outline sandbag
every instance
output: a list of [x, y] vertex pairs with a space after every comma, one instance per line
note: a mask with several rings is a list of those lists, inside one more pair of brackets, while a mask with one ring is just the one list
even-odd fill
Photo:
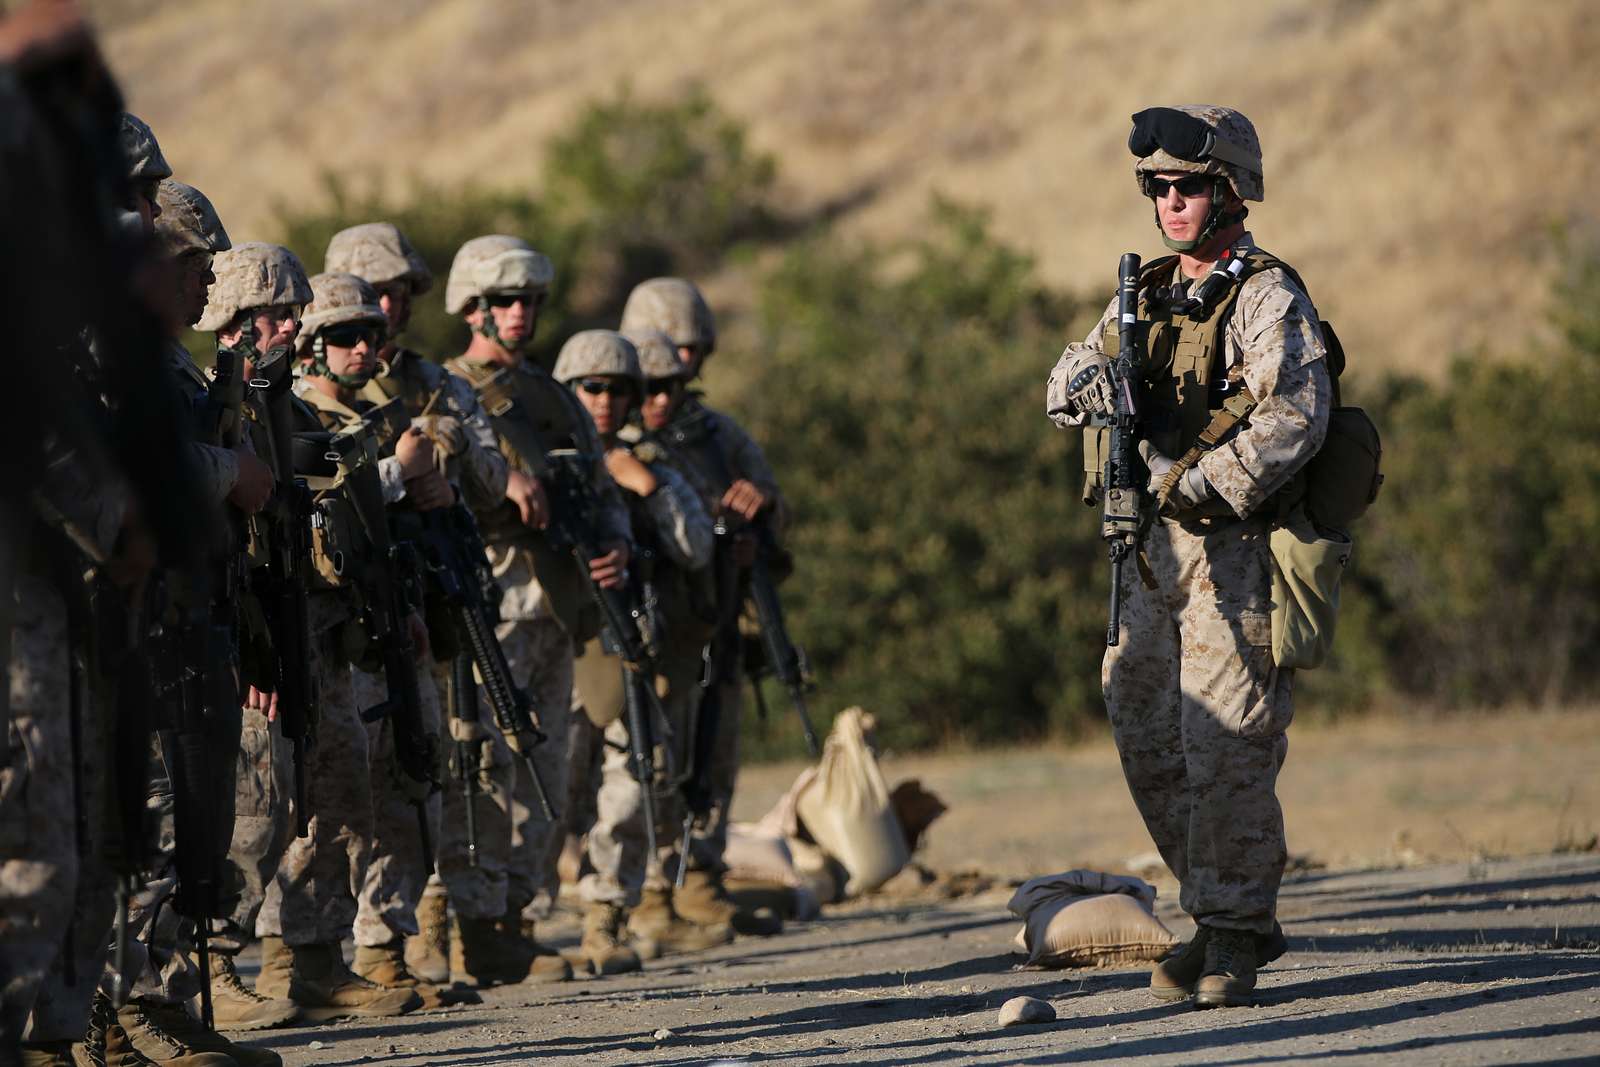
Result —
[[723, 858], [726, 868], [725, 881], [731, 888], [776, 887], [791, 891], [793, 900], [786, 906], [794, 919], [813, 918], [823, 904], [839, 900], [840, 882], [826, 857], [815, 845], [789, 838], [759, 823], [731, 823]]
[[878, 764], [871, 737], [874, 719], [858, 707], [840, 712], [828, 737], [815, 778], [796, 797], [796, 814], [811, 838], [849, 874], [843, 893], [848, 898], [873, 890], [898, 872], [911, 856], [890, 800], [890, 792]]
[[1008, 910], [1024, 921], [1013, 942], [1017, 950], [1027, 954], [1029, 964], [1047, 967], [1109, 966], [1123, 963], [1156, 960], [1179, 940], [1152, 912], [1156, 889], [1140, 879], [1084, 870], [1075, 870], [1031, 879], [1018, 888], [1008, 904]]

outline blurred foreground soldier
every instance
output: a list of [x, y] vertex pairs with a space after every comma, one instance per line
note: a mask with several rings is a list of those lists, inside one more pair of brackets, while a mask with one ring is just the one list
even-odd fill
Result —
[[[554, 272], [549, 260], [515, 236], [487, 235], [466, 242], [457, 252], [446, 287], [446, 311], [462, 316], [472, 331], [468, 349], [447, 366], [472, 384], [492, 422], [510, 467], [504, 501], [481, 516], [483, 533], [503, 596], [497, 633], [518, 684], [531, 700], [544, 740], [513, 735], [504, 739], [521, 754], [529, 753], [551, 797], [565, 797], [569, 775], [568, 747], [575, 643], [594, 631], [581, 617], [587, 609], [584, 582], [615, 588], [624, 580], [629, 557], [627, 513], [606, 470], [591, 419], [569, 392], [525, 356]], [[571, 967], [557, 952], [537, 942], [525, 910], [541, 891], [553, 895], [560, 881], [555, 866], [564, 837], [564, 824], [545, 818], [527, 776], [518, 769], [512, 815], [513, 853], [503, 901], [489, 895], [499, 888], [486, 884], [482, 900], [454, 899], [464, 971], [480, 979], [546, 981], [570, 978]], [[572, 547], [553, 545], [546, 532], [551, 523], [548, 452], [574, 449], [585, 466], [589, 489], [601, 503], [594, 557], [576, 562]], [[528, 962], [505, 960], [502, 945], [508, 942], [534, 954]]]
[[[475, 690], [459, 694], [463, 716], [452, 716], [451, 730], [473, 736], [450, 750], [453, 754], [476, 753], [470, 768], [456, 770], [479, 778], [470, 792], [475, 809], [469, 821], [461, 789], [443, 792], [433, 891], [425, 893], [434, 859], [420, 854], [414, 820], [397, 790], [374, 789], [375, 838], [355, 926], [355, 972], [385, 987], [419, 987], [429, 1005], [439, 997], [427, 991], [449, 981], [445, 886], [464, 898], [476, 891], [470, 856], [504, 873], [509, 855], [482, 848], [482, 827], [499, 826], [488, 838], [509, 850], [510, 756], [484, 721]], [[378, 353], [378, 372], [359, 394], [358, 409], [399, 399], [410, 425], [433, 444], [434, 466], [444, 479], [419, 484], [390, 506], [391, 525], [397, 539], [417, 537], [425, 527], [436, 537], [455, 533], [459, 499], [475, 509], [489, 509], [503, 500], [508, 467], [469, 384], [398, 341], [408, 325], [413, 301], [432, 287], [433, 275], [399, 229], [383, 222], [352, 226], [333, 235], [327, 250], [325, 270], [354, 274], [371, 284], [387, 319], [387, 339]], [[448, 608], [428, 585], [429, 666], [418, 665], [418, 688], [436, 706], [438, 693], [453, 696], [449, 666], [451, 654], [471, 656], [457, 641]], [[397, 773], [392, 726], [387, 721], [369, 724], [375, 775]], [[383, 690], [383, 677], [357, 668], [356, 685], [365, 705]], [[479, 842], [467, 841], [467, 826], [479, 827]]]
[[[649, 684], [656, 688], [668, 717], [669, 737], [650, 737], [653, 765], [666, 778], [689, 761], [700, 691], [701, 651], [715, 617], [707, 571], [713, 552], [712, 522], [693, 487], [650, 446], [631, 448], [617, 437], [643, 396], [645, 359], [656, 376], [678, 377], [686, 373], [669, 338], [659, 333], [638, 336], [637, 343], [609, 331], [584, 331], [564, 344], [552, 374], [569, 387], [591, 416], [606, 452], [606, 463], [629, 508], [635, 549], [631, 570], [634, 588], [649, 616], [660, 658]], [[597, 971], [613, 974], [633, 953], [618, 943], [624, 909], [642, 955], [701, 950], [733, 939], [730, 925], [699, 926], [674, 914], [670, 901], [682, 800], [676, 789], [663, 790], [655, 780], [642, 784], [629, 761], [633, 740], [617, 681], [626, 681], [620, 659], [596, 638], [588, 643], [578, 664], [578, 691], [586, 712], [604, 731], [596, 820], [590, 831], [578, 890], [586, 905], [583, 948]], [[654, 835], [646, 832], [645, 819], [655, 816]]]
[[[1130, 139], [1140, 191], [1150, 198], [1163, 241], [1178, 254], [1148, 263], [1138, 278], [1138, 336], [1123, 336], [1114, 302], [1084, 342], [1069, 344], [1049, 379], [1047, 412], [1061, 426], [1086, 426], [1086, 453], [1106, 454], [1104, 421], [1117, 413], [1106, 369], [1122, 343], [1149, 354], [1134, 372], [1146, 478], [1136, 475], [1150, 519], [1136, 567], [1123, 569], [1121, 628], [1103, 663], [1103, 682], [1108, 712], [1131, 793], [1160, 852], [1181, 885], [1180, 905], [1198, 922], [1197, 936], [1154, 967], [1150, 991], [1163, 1001], [1193, 996], [1198, 1007], [1249, 1004], [1259, 967], [1285, 950], [1274, 915], [1287, 850], [1275, 781], [1287, 750], [1294, 673], [1274, 665], [1271, 625], [1273, 570], [1268, 531], [1278, 517], [1275, 496], [1313, 456], [1324, 440], [1334, 393], [1317, 314], [1295, 271], [1258, 247], [1244, 225], [1248, 202], [1264, 198], [1259, 140], [1249, 120], [1230, 108], [1201, 106], [1141, 111]], [[1242, 387], [1257, 400], [1247, 419], [1218, 434]]]
[[[376, 600], [388, 590], [370, 588], [358, 580], [373, 565], [388, 568], [389, 559], [356, 533], [368, 524], [383, 524], [382, 499], [403, 494], [406, 475], [428, 470], [432, 451], [413, 437], [400, 455], [377, 462], [375, 501], [319, 500], [318, 571], [322, 576], [310, 606], [315, 683], [320, 699], [316, 741], [306, 762], [308, 819], [305, 836], [290, 839], [255, 923], [262, 940], [262, 965], [255, 992], [267, 997], [293, 1001], [308, 1018], [392, 1017], [420, 1008], [423, 999], [411, 989], [385, 989], [350, 972], [343, 957], [342, 942], [351, 932], [358, 909], [355, 894], [365, 878], [373, 833], [373, 792], [368, 739], [349, 664], [370, 654], [371, 626], [382, 625], [384, 635], [417, 642], [422, 627], [415, 615], [383, 616]], [[345, 405], [375, 372], [385, 319], [369, 286], [348, 274], [322, 274], [310, 279], [311, 296], [294, 342], [302, 376], [295, 384], [297, 434], [344, 426]], [[307, 450], [317, 462], [330, 450], [325, 436], [314, 436]], [[338, 490], [331, 476], [317, 488]], [[351, 514], [366, 503], [372, 511]]]
[[[681, 278], [656, 278], [637, 285], [626, 301], [620, 329], [630, 336], [657, 330], [669, 338], [685, 371], [684, 377], [647, 374], [642, 419], [646, 439], [695, 487], [708, 511], [723, 529], [763, 520], [780, 532], [785, 514], [776, 479], [759, 446], [731, 417], [706, 405], [702, 394], [688, 387], [716, 346], [713, 314], [695, 285]], [[697, 781], [690, 788], [699, 795], [687, 871], [671, 899], [674, 914], [703, 927], [731, 924], [738, 932], [766, 936], [782, 928], [771, 916], [739, 911], [723, 886], [728, 821], [738, 769], [742, 690], [740, 671], [742, 652], [737, 619], [744, 603], [737, 572], [753, 562], [757, 546], [750, 533], [742, 531], [719, 539], [718, 584], [719, 631], [709, 658], [702, 716], [716, 723], [695, 757]]]
[[[234, 934], [215, 941], [211, 985], [214, 1020], [220, 1029], [253, 1030], [285, 1025], [299, 1019], [300, 1011], [291, 1001], [266, 999], [242, 983], [232, 961], [253, 928], [266, 891], [294, 829], [293, 799], [303, 791], [304, 760], [296, 761], [292, 734], [305, 744], [314, 725], [310, 703], [309, 624], [305, 569], [309, 567], [309, 516], [297, 502], [289, 443], [292, 430], [292, 352], [302, 310], [313, 296], [303, 266], [288, 248], [248, 242], [217, 254], [211, 263], [215, 280], [197, 328], [215, 334], [220, 367], [251, 384], [241, 402], [242, 427], [255, 455], [271, 467], [276, 487], [268, 506], [247, 520], [248, 568], [242, 658], [246, 691], [237, 771], [238, 789], [229, 859], [242, 891], [231, 921]], [[295, 685], [286, 684], [294, 671], [303, 675]]]

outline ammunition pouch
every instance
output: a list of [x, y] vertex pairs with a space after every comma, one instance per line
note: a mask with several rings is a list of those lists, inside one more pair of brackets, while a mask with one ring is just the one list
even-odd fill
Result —
[[311, 553], [316, 577], [315, 586], [325, 589], [344, 587], [349, 581], [356, 559], [355, 554], [363, 550], [365, 544], [359, 519], [353, 504], [341, 494], [330, 494], [317, 501], [311, 531]]
[[1299, 510], [1287, 522], [1273, 527], [1268, 537], [1273, 563], [1271, 630], [1273, 660], [1280, 669], [1310, 669], [1323, 665], [1331, 649], [1335, 634], [1342, 578], [1353, 550], [1353, 543], [1348, 534], [1320, 528]]
[[1111, 427], [1090, 423], [1082, 426], [1084, 481], [1082, 489], [1082, 501], [1087, 506], [1094, 506], [1099, 503], [1103, 492], [1103, 478], [1110, 447]]

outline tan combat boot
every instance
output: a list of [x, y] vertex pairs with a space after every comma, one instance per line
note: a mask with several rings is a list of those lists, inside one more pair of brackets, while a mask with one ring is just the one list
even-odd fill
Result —
[[640, 955], [652, 958], [662, 954], [695, 952], [730, 943], [736, 933], [730, 923], [702, 924], [692, 922], [674, 911], [672, 894], [663, 889], [644, 889], [640, 903], [628, 917], [628, 931], [635, 936], [635, 948], [640, 950]]
[[199, 1053], [220, 1055], [242, 1067], [281, 1067], [281, 1057], [274, 1051], [238, 1045], [207, 1028], [182, 1005], [155, 1001], [138, 1004], [136, 999], [118, 1013], [119, 1021], [137, 1045], [136, 1022], [155, 1029]]
[[1253, 992], [1256, 984], [1258, 935], [1253, 932], [1218, 928], [1214, 930], [1206, 949], [1204, 971], [1195, 986], [1194, 1004], [1197, 1008], [1249, 1006], [1253, 1001]]
[[255, 992], [272, 1000], [288, 1000], [293, 958], [292, 953], [281, 937], [263, 937], [260, 942], [261, 963], [255, 984]]
[[411, 974], [423, 980], [442, 987], [450, 982], [450, 942], [447, 897], [443, 892], [425, 891], [416, 913], [420, 933], [406, 938], [404, 961]]
[[685, 875], [683, 888], [674, 890], [672, 897], [672, 910], [683, 919], [700, 926], [714, 927], [720, 924], [728, 925], [737, 933], [753, 936], [772, 936], [782, 932], [782, 920], [768, 907], [748, 911], [742, 910], [728, 895], [720, 876], [704, 870], [688, 870]]
[[500, 920], [462, 917], [458, 914], [452, 923], [449, 960], [452, 980], [472, 988], [485, 988], [493, 985], [520, 982], [527, 976], [529, 956], [517, 946], [507, 943], [500, 932]]
[[501, 920], [502, 935], [509, 939], [514, 938], [528, 958], [528, 963], [523, 981], [534, 984], [568, 981], [573, 977], [573, 968], [558, 951], [539, 942], [536, 936], [536, 925], [534, 921], [523, 919], [518, 911], [512, 910]]
[[386, 989], [351, 973], [344, 961], [340, 947], [336, 942], [322, 945], [291, 946], [293, 962], [288, 994], [310, 1021], [321, 1022], [344, 1017], [396, 1017], [415, 1010], [423, 1005], [421, 997], [412, 989]]
[[642, 964], [637, 953], [622, 944], [620, 937], [626, 917], [621, 908], [613, 904], [593, 903], [585, 911], [581, 949], [598, 975], [613, 975], [641, 970]]
[[144, 1010], [145, 1006], [137, 999], [129, 1002], [119, 1012], [105, 995], [96, 993], [92, 1004], [89, 1029], [84, 1042], [82, 1059], [91, 1064], [104, 1064], [108, 1067], [146, 1067], [152, 1063], [167, 1067], [235, 1067], [238, 1061], [224, 1054], [197, 1049], [183, 1040], [182, 1036], [169, 1033]]
[[300, 1010], [288, 999], [271, 999], [246, 986], [237, 973], [232, 955], [218, 954], [213, 957], [211, 981], [211, 995], [214, 1023], [219, 1030], [250, 1031], [289, 1026], [300, 1019]]
[[412, 989], [422, 1000], [422, 1011], [460, 1004], [481, 1004], [481, 997], [471, 990], [450, 988], [422, 980], [408, 969], [402, 944], [398, 939], [388, 944], [380, 946], [357, 946], [352, 971], [373, 984], [388, 989]]
[[1195, 985], [1204, 971], [1206, 951], [1212, 928], [1200, 924], [1193, 939], [1172, 949], [1156, 963], [1152, 970], [1149, 987], [1151, 994], [1159, 1000], [1170, 1002], [1184, 999], [1193, 994]]

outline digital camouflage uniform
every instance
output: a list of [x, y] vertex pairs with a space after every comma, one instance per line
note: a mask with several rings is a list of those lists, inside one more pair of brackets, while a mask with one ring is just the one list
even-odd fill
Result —
[[[635, 545], [634, 580], [642, 578], [644, 545], [661, 557], [651, 565], [650, 592], [655, 596], [665, 683], [662, 701], [676, 745], [667, 760], [664, 739], [659, 738], [655, 766], [683, 767], [689, 755], [687, 748], [700, 695], [702, 629], [690, 621], [687, 583], [710, 564], [714, 545], [711, 518], [686, 478], [662, 462], [660, 452], [649, 446], [635, 448], [612, 438], [603, 444], [626, 450], [645, 463], [659, 484], [647, 499], [621, 489], [630, 517]], [[585, 792], [595, 794], [595, 820], [589, 831], [579, 891], [583, 901], [633, 907], [646, 883], [659, 890], [670, 888], [666, 870], [683, 819], [678, 791], [656, 789], [657, 841], [663, 855], [649, 856], [642, 790], [631, 768], [626, 721], [619, 708], [588, 709], [611, 720], [605, 726], [597, 779], [589, 779]], [[642, 390], [644, 346], [635, 344], [639, 358], [615, 358], [603, 347], [582, 345], [580, 333], [565, 345], [552, 374], [565, 385], [585, 376], [616, 375], [628, 378]], [[602, 659], [592, 669], [622, 672], [621, 661], [604, 653], [597, 638], [587, 644], [583, 656]], [[588, 758], [574, 764], [574, 775], [590, 775], [592, 764]], [[664, 356], [676, 364], [676, 355], [668, 348]]]
[[[503, 828], [479, 842], [477, 867], [468, 862], [465, 801], [458, 790], [447, 790], [435, 801], [442, 809], [433, 858], [420, 855], [413, 809], [395, 789], [373, 796], [377, 833], [361, 898], [355, 933], [357, 945], [378, 946], [418, 933], [417, 909], [428, 881], [427, 864], [436, 861], [435, 883], [442, 883], [461, 907], [482, 908], [498, 902], [504, 911], [503, 887], [499, 894], [485, 886], [504, 880], [509, 852], [491, 847], [497, 842], [509, 848], [510, 834], [504, 811], [509, 809], [512, 780], [510, 752], [486, 729], [474, 806], [478, 825]], [[397, 396], [432, 441], [446, 477], [471, 509], [492, 508], [504, 498], [507, 466], [471, 387], [419, 353], [396, 345], [387, 350], [380, 374], [361, 391], [364, 399], [378, 404]], [[376, 286], [404, 281], [414, 297], [431, 289], [433, 275], [400, 231], [389, 223], [370, 223], [344, 229], [331, 238], [325, 260], [326, 271], [351, 273]], [[449, 665], [433, 660], [429, 670], [418, 668], [418, 687], [437, 732]], [[382, 722], [368, 725], [373, 742], [374, 774], [393, 773], [392, 731]], [[356, 669], [357, 687], [379, 698], [386, 691], [383, 677]], [[439, 418], [456, 420], [461, 432], [448, 434], [434, 432]]]
[[[569, 776], [569, 743], [574, 664], [573, 637], [553, 606], [535, 568], [536, 546], [542, 535], [524, 526], [514, 505], [506, 500], [480, 516], [493, 569], [503, 592], [497, 633], [516, 681], [529, 695], [547, 740], [533, 748], [533, 760], [548, 791], [557, 801], [566, 795]], [[541, 368], [522, 358], [510, 369], [518, 394], [531, 412], [545, 449], [572, 447], [593, 458], [593, 487], [602, 502], [600, 542], [625, 542], [629, 536], [626, 511], [601, 459], [603, 452], [588, 415], [566, 389]], [[548, 262], [517, 238], [492, 235], [471, 240], [458, 252], [447, 289], [445, 309], [455, 315], [467, 312], [485, 293], [510, 290], [543, 291], [552, 275]], [[528, 777], [518, 772], [510, 817], [513, 839], [505, 910], [523, 910], [541, 893], [552, 899], [560, 881], [555, 867], [564, 839], [564, 826], [544, 819]], [[499, 368], [459, 357], [448, 364], [450, 370], [478, 388]], [[501, 434], [500, 450], [524, 475], [537, 473]], [[562, 559], [554, 564], [565, 571], [569, 563]]]
[[[1273, 494], [1315, 454], [1325, 434], [1333, 393], [1317, 316], [1309, 298], [1290, 274], [1275, 267], [1249, 275], [1240, 283], [1216, 373], [1234, 369], [1260, 401], [1241, 430], [1198, 461], [1215, 498], [1203, 511], [1183, 511], [1152, 524], [1141, 545], [1154, 588], [1142, 581], [1137, 567], [1124, 568], [1121, 642], [1107, 650], [1102, 675], [1107, 708], [1130, 790], [1157, 847], [1181, 885], [1180, 905], [1204, 927], [1270, 934], [1286, 852], [1282, 815], [1274, 783], [1287, 751], [1285, 730], [1292, 716], [1292, 672], [1276, 668], [1271, 651], [1272, 562], [1268, 544]], [[1067, 397], [1068, 364], [1086, 352], [1100, 352], [1107, 329], [1115, 329], [1115, 300], [1084, 341], [1068, 345], [1047, 386], [1047, 412], [1060, 427], [1082, 425], [1085, 418]], [[1140, 161], [1140, 169], [1212, 172], [1163, 155]], [[1231, 176], [1241, 197], [1260, 200], [1260, 175]], [[1191, 109], [1212, 121], [1234, 122], [1223, 109]], [[1236, 247], [1248, 255], [1257, 249], [1247, 233]]]

